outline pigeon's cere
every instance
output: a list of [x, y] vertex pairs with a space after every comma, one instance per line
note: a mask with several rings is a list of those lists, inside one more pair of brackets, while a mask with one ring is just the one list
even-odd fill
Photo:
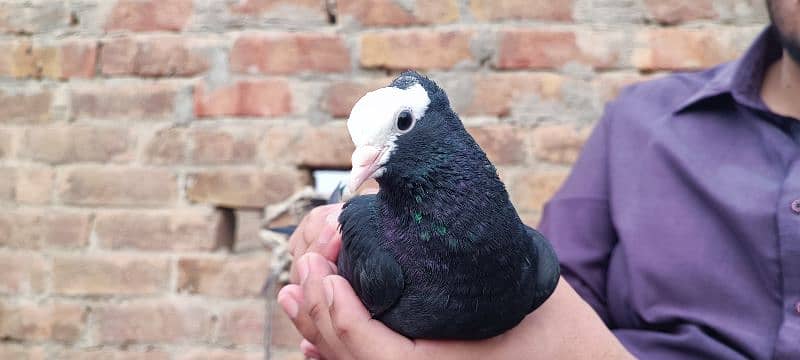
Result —
[[356, 197], [347, 202], [339, 219], [342, 231], [343, 245], [338, 261], [339, 271], [349, 282], [373, 316], [394, 330], [410, 338], [447, 339], [477, 339], [495, 336], [513, 327], [545, 301], [555, 288], [559, 275], [558, 262], [548, 242], [537, 232], [522, 224], [494, 167], [452, 110], [446, 95], [434, 82], [414, 72], [405, 72], [389, 86], [369, 93], [356, 103], [348, 121], [348, 129], [357, 148], [352, 157], [353, 167], [349, 187], [354, 192], [366, 179], [375, 178], [381, 187], [377, 194]]

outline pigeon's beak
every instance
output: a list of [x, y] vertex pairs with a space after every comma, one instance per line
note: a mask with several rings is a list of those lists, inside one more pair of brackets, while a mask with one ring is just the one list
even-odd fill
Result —
[[348, 185], [348, 190], [353, 194], [365, 181], [373, 176], [380, 166], [380, 159], [382, 158], [385, 148], [379, 148], [374, 146], [364, 145], [356, 147], [356, 148], [351, 157], [352, 164], [352, 168]]

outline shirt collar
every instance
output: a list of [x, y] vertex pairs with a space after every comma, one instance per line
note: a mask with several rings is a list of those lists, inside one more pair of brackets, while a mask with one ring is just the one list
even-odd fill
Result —
[[675, 112], [681, 112], [704, 100], [724, 94], [730, 94], [736, 102], [754, 109], [768, 111], [760, 95], [760, 91], [765, 75], [767, 67], [782, 56], [782, 48], [776, 30], [770, 25], [760, 34], [744, 55], [737, 60], [724, 64], [712, 70], [714, 74], [710, 80], [679, 107]]

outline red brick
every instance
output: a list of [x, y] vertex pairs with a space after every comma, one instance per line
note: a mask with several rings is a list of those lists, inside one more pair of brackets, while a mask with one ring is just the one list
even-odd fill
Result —
[[177, 178], [172, 172], [166, 169], [103, 167], [82, 166], [65, 169], [60, 173], [57, 186], [57, 193], [62, 202], [73, 205], [120, 205], [143, 206], [168, 205], [175, 204], [177, 197]]
[[174, 114], [175, 100], [177, 90], [173, 85], [162, 83], [137, 83], [110, 83], [106, 84], [73, 86], [71, 90], [71, 108], [73, 117], [81, 119], [85, 118], [106, 120], [111, 119], [158, 120], [168, 119]]
[[219, 211], [207, 209], [183, 209], [181, 210], [135, 211], [119, 211], [99, 212], [96, 217], [94, 230], [100, 247], [112, 249], [166, 250], [177, 251], [206, 251], [211, 250], [229, 241], [228, 227], [231, 226]]
[[559, 68], [571, 62], [578, 62], [597, 68], [603, 69], [615, 67], [619, 60], [618, 48], [612, 42], [613, 35], [585, 33], [578, 34], [567, 31], [556, 31], [522, 30], [503, 30], [499, 36], [499, 49], [495, 67], [502, 69], [546, 69]]
[[90, 215], [82, 213], [62, 212], [50, 210], [41, 211], [31, 210], [20, 210], [18, 211], [8, 211], [0, 213], [0, 246], [15, 248], [37, 249], [48, 248], [72, 248], [85, 246], [88, 241], [90, 226]]
[[171, 356], [168, 352], [160, 350], [152, 350], [148, 349], [140, 351], [131, 350], [127, 351], [108, 349], [63, 349], [56, 353], [55, 359], [64, 360], [170, 360]]
[[27, 301], [0, 303], [0, 338], [21, 341], [42, 341], [53, 340], [61, 342], [72, 343], [79, 339], [85, 326], [86, 312], [82, 306], [76, 304], [62, 303], [51, 303], [39, 304]]
[[537, 171], [524, 171], [512, 172], [504, 177], [504, 181], [508, 189], [511, 198], [517, 210], [521, 212], [541, 212], [544, 205], [555, 193], [559, 188], [568, 175], [568, 170], [564, 169], [559, 170]]
[[43, 256], [34, 253], [20, 252], [4, 252], [0, 254], [0, 268], [4, 269], [0, 274], [0, 294], [37, 294], [43, 292], [45, 288], [45, 278], [48, 272], [49, 265]]
[[708, 19], [716, 19], [717, 13], [714, 9], [714, 4], [713, 0], [645, 0], [648, 16], [657, 22], [663, 24], [675, 24], [693, 20]]
[[357, 101], [368, 92], [387, 86], [391, 83], [391, 79], [374, 79], [359, 82], [349, 81], [335, 82], [326, 90], [322, 108], [334, 117], [341, 118], [349, 117], [350, 112]]
[[107, 31], [119, 30], [142, 31], [180, 31], [186, 26], [193, 12], [192, 0], [172, 0], [168, 1], [150, 0], [118, 0], [111, 12], [105, 26]]
[[363, 34], [360, 39], [360, 64], [367, 68], [382, 68], [398, 70], [415, 69], [449, 69], [462, 62], [473, 62], [470, 44], [472, 36], [471, 32], [463, 31], [397, 30]]
[[253, 133], [253, 129], [243, 129], [243, 131], [229, 131], [213, 128], [195, 128], [190, 131], [189, 136], [192, 142], [189, 153], [190, 162], [194, 164], [228, 164], [245, 163], [254, 162], [256, 155], [257, 141], [256, 134]]
[[160, 129], [149, 138], [146, 143], [143, 156], [145, 161], [150, 164], [165, 165], [170, 165], [183, 163], [187, 162], [187, 154], [189, 146], [189, 141], [187, 138], [187, 132], [185, 128], [168, 127], [170, 128]]
[[135, 147], [135, 141], [129, 130], [122, 128], [79, 126], [60, 126], [28, 128], [25, 132], [19, 151], [19, 157], [54, 164], [59, 164], [71, 162], [123, 162], [130, 161], [133, 155], [131, 150]]
[[95, 338], [101, 344], [167, 343], [184, 342], [205, 342], [210, 338], [216, 320], [214, 315], [205, 307], [192, 302], [175, 300], [154, 299], [156, 300], [140, 300], [102, 306], [96, 309], [95, 326]]
[[261, 15], [272, 12], [298, 12], [306, 17], [312, 17], [316, 15], [323, 17], [326, 16], [324, 9], [324, 5], [317, 0], [243, 0], [231, 3], [229, 8], [234, 14]]
[[[263, 344], [263, 333], [265, 317], [265, 305], [263, 301], [260, 301], [231, 307], [223, 311], [220, 318], [220, 325], [217, 342], [226, 345], [236, 345], [240, 346], [249, 345], [259, 345]], [[282, 312], [278, 307], [275, 312]], [[273, 333], [273, 337], [277, 334]]]
[[44, 348], [39, 346], [23, 345], [11, 343], [0, 343], [0, 359], [29, 360], [44, 360], [46, 355]]
[[672, 70], [689, 70], [705, 68], [736, 58], [739, 53], [726, 35], [717, 31], [710, 30], [665, 28], [666, 29], [651, 29], [645, 30], [638, 34], [638, 46], [634, 49], [632, 62], [635, 67], [641, 70], [651, 71]]
[[526, 160], [526, 152], [524, 141], [525, 129], [521, 129], [510, 125], [493, 125], [487, 126], [474, 127], [467, 129], [486, 153], [489, 159], [493, 164], [498, 165], [521, 164]]
[[168, 259], [149, 256], [115, 254], [101, 255], [90, 255], [58, 255], [54, 257], [53, 272], [53, 293], [67, 295], [142, 295], [159, 293], [167, 289], [169, 278]]
[[61, 79], [78, 78], [90, 78], [94, 76], [97, 50], [97, 45], [95, 41], [70, 41], [61, 44], [60, 51], [60, 71], [56, 77]]
[[570, 125], [549, 125], [547, 126], [540, 126], [533, 131], [533, 153], [540, 159], [551, 163], [570, 164], [575, 162], [583, 145], [589, 136], [590, 128], [579, 130]]
[[263, 216], [262, 210], [236, 210], [235, 214], [236, 224], [236, 230], [233, 248], [234, 252], [259, 251], [263, 251], [265, 247], [259, 234], [261, 227]]
[[333, 125], [292, 127], [270, 127], [263, 138], [263, 152], [268, 160], [272, 162], [281, 162], [294, 164], [312, 168], [336, 168], [347, 169], [351, 167], [351, 156], [354, 150], [354, 146], [345, 125], [341, 123]]
[[45, 167], [0, 167], [0, 173], [4, 175], [0, 179], [0, 203], [5, 202], [9, 202], [17, 204], [46, 204], [50, 202], [53, 183], [53, 170]]
[[292, 112], [292, 97], [288, 83], [284, 80], [270, 79], [271, 80], [242, 81], [212, 89], [207, 89], [205, 84], [200, 84], [195, 88], [194, 99], [194, 105], [195, 115], [199, 117], [232, 116], [264, 116], [269, 117], [286, 115]]
[[53, 101], [53, 95], [49, 89], [38, 89], [38, 90], [19, 92], [12, 92], [5, 90], [0, 90], [0, 106], [3, 110], [0, 116], [0, 124], [6, 123], [39, 124], [53, 121], [53, 114], [51, 108]]
[[470, 3], [470, 9], [473, 16], [477, 19], [485, 21], [508, 20], [538, 20], [567, 21], [572, 20], [572, 16], [574, 1], [570, 0], [557, 1], [541, 0], [472, 0]]
[[472, 95], [469, 102], [456, 110], [465, 115], [488, 115], [504, 117], [510, 115], [513, 106], [521, 101], [540, 101], [545, 100], [549, 101], [558, 100], [561, 95], [562, 85], [564, 81], [562, 77], [554, 74], [528, 74], [524, 73], [496, 74], [477, 75], [471, 87]]
[[0, 3], [0, 32], [19, 35], [20, 34], [33, 34], [63, 30], [69, 26], [69, 4], [61, 1], [37, 1], [33, 2], [25, 1], [4, 1]]
[[290, 34], [246, 34], [239, 37], [234, 44], [231, 53], [231, 67], [233, 71], [244, 73], [281, 74], [291, 74], [303, 72], [344, 72], [350, 70], [350, 59], [348, 50], [342, 37], [335, 35], [311, 33], [294, 33]]
[[[235, 350], [205, 349], [194, 349], [177, 355], [176, 360], [261, 360], [265, 358], [263, 352], [247, 352]], [[302, 357], [297, 360], [303, 359]]]
[[19, 78], [40, 77], [58, 79], [81, 78], [89, 78], [94, 76], [97, 46], [96, 41], [92, 40], [74, 40], [70, 39], [57, 43], [33, 43], [27, 40], [12, 41], [0, 43], [0, 48], [4, 52], [0, 57], [0, 75]]
[[643, 75], [639, 73], [609, 73], [607, 74], [601, 74], [594, 78], [593, 83], [595, 90], [599, 95], [603, 103], [610, 101], [616, 98], [624, 87], [639, 82], [655, 78], [659, 75]]
[[113, 38], [103, 44], [100, 59], [101, 72], [106, 75], [136, 75], [148, 77], [173, 76], [191, 76], [199, 74], [207, 70], [209, 65], [203, 52], [207, 47], [202, 42], [173, 35], [163, 36], [164, 35], [135, 39], [127, 37]]
[[261, 289], [268, 274], [269, 266], [269, 253], [261, 252], [253, 255], [221, 257], [217, 256], [195, 257], [183, 257], [178, 262], [178, 291], [193, 294], [198, 294], [219, 297], [241, 298], [246, 297], [258, 297]]
[[16, 136], [14, 131], [10, 129], [0, 129], [0, 159], [9, 158], [11, 157]]
[[232, 207], [255, 207], [259, 208], [272, 203], [284, 200], [309, 181], [307, 176], [296, 170], [273, 169], [263, 170], [218, 170], [199, 172], [190, 175], [189, 183], [187, 187], [187, 197], [193, 202], [213, 204]]
[[403, 26], [415, 24], [434, 24], [451, 23], [459, 18], [458, 4], [453, 0], [415, 3], [414, 9], [409, 9], [395, 0], [339, 0], [337, 4], [337, 15], [341, 17], [350, 17], [362, 25], [371, 26]]

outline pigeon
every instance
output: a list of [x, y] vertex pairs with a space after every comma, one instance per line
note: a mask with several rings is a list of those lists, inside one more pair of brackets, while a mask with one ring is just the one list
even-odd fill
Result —
[[348, 188], [351, 193], [371, 177], [380, 185], [377, 194], [357, 196], [346, 202], [339, 217], [343, 245], [337, 261], [338, 271], [351, 285], [371, 316], [400, 334], [413, 339], [486, 339], [508, 331], [541, 305], [553, 292], [559, 279], [559, 264], [551, 245], [540, 233], [522, 223], [494, 166], [465, 128], [450, 104], [446, 93], [432, 80], [414, 71], [405, 71], [387, 86], [368, 93], [354, 104], [346, 126], [355, 145]]

